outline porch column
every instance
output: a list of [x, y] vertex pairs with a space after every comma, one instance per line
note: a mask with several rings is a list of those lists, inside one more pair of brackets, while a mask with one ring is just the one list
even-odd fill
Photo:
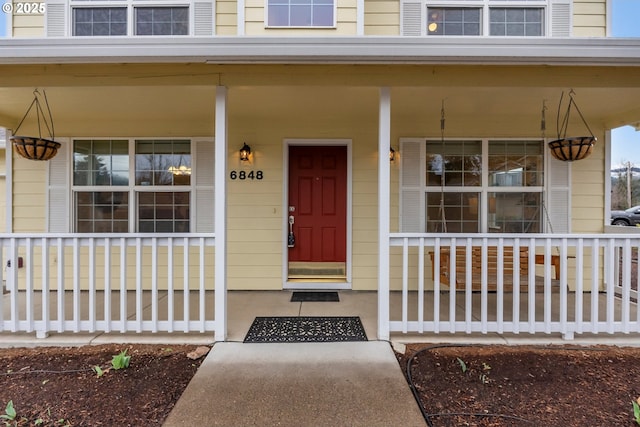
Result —
[[5, 233], [13, 233], [13, 155], [13, 147], [10, 139], [12, 136], [12, 130], [6, 128], [5, 141], [5, 203], [6, 201], [5, 210]]
[[379, 242], [378, 281], [378, 340], [389, 340], [390, 336], [389, 329], [389, 269], [390, 217], [389, 205], [390, 195], [390, 163], [388, 154], [391, 144], [391, 108], [390, 91], [388, 87], [380, 88], [379, 113], [379, 120], [378, 173], [379, 177], [378, 188], [378, 238]]
[[214, 181], [215, 189], [215, 220], [214, 224], [215, 234], [215, 321], [215, 341], [225, 341], [227, 334], [227, 262], [226, 258], [227, 248], [227, 223], [226, 218], [227, 214], [226, 197], [227, 155], [227, 88], [223, 86], [216, 86], [215, 113], [215, 177]]

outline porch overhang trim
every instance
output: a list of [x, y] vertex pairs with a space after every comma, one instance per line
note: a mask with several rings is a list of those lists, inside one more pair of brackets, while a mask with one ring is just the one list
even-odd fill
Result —
[[604, 38], [550, 38], [542, 39], [520, 38], [459, 38], [387, 37], [366, 36], [362, 37], [267, 37], [125, 38], [74, 38], [8, 39], [0, 40], [0, 64], [131, 63], [162, 63], [261, 64], [509, 64], [538, 65], [583, 65], [640, 66], [640, 39]]

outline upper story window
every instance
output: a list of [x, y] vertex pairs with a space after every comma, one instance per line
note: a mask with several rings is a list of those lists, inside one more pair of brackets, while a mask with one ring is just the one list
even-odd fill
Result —
[[148, 36], [214, 36], [214, 0], [57, 0], [49, 0], [46, 9], [46, 34], [50, 37], [73, 36], [77, 37]]
[[[123, 36], [127, 35], [150, 36], [189, 35], [189, 6], [151, 6], [132, 4], [115, 7], [114, 1], [108, 6], [93, 7], [94, 1], [91, 6], [80, 6], [72, 8], [72, 35], [77, 36]], [[129, 22], [134, 22], [130, 27]]]
[[268, 10], [267, 27], [335, 27], [335, 9], [334, 0], [268, 0], [267, 6]]
[[441, 1], [431, 0], [403, 0], [402, 5], [402, 35], [421, 36], [465, 36], [524, 37], [569, 36], [571, 2], [560, 0], [445, 0]]

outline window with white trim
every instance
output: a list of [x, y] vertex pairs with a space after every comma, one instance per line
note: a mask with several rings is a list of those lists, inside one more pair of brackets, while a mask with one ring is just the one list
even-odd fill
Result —
[[401, 231], [469, 233], [489, 232], [506, 233], [539, 233], [545, 230], [548, 214], [545, 210], [545, 175], [544, 140], [513, 140], [491, 139], [451, 140], [444, 141], [408, 139], [401, 141]]
[[335, 7], [334, 0], [267, 0], [267, 27], [335, 27]]
[[74, 222], [73, 231], [84, 233], [135, 232], [189, 232], [191, 228], [192, 173], [191, 140], [149, 140], [145, 139], [89, 140], [73, 140], [73, 175], [72, 200], [74, 211]]
[[[161, 0], [146, 2], [135, 0], [70, 0], [71, 12], [71, 35], [76, 36], [175, 36], [190, 35], [191, 22], [190, 13], [190, 8], [200, 4], [199, 2], [181, 0], [169, 3]], [[196, 10], [194, 19], [198, 19], [198, 10]], [[213, 19], [210, 15], [207, 19]]]
[[525, 37], [570, 36], [571, 0], [416, 0], [401, 0], [401, 34], [411, 36], [484, 36]]

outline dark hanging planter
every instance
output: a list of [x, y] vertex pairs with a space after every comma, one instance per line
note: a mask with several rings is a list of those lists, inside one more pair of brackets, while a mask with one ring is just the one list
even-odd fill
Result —
[[[13, 144], [15, 151], [21, 156], [30, 160], [40, 160], [44, 161], [49, 160], [55, 156], [61, 144], [54, 140], [54, 133], [53, 120], [46, 96], [43, 91], [44, 102], [47, 109], [47, 116], [41, 105], [40, 98], [40, 94], [37, 89], [34, 92], [34, 99], [14, 132], [17, 134], [20, 127], [34, 106], [37, 119], [38, 129], [38, 136], [12, 136], [10, 139]], [[43, 121], [51, 139], [43, 138], [41, 130], [42, 123]]]
[[[562, 120], [562, 124], [560, 124], [560, 111], [564, 92], [561, 96], [558, 109], [557, 124], [558, 139], [548, 143], [549, 148], [553, 157], [562, 161], [572, 161], [584, 159], [590, 155], [594, 145], [597, 140], [590, 129], [573, 98], [574, 93], [572, 89], [569, 94], [570, 98], [566, 113]], [[570, 114], [572, 106], [576, 109], [591, 136], [566, 137]]]

